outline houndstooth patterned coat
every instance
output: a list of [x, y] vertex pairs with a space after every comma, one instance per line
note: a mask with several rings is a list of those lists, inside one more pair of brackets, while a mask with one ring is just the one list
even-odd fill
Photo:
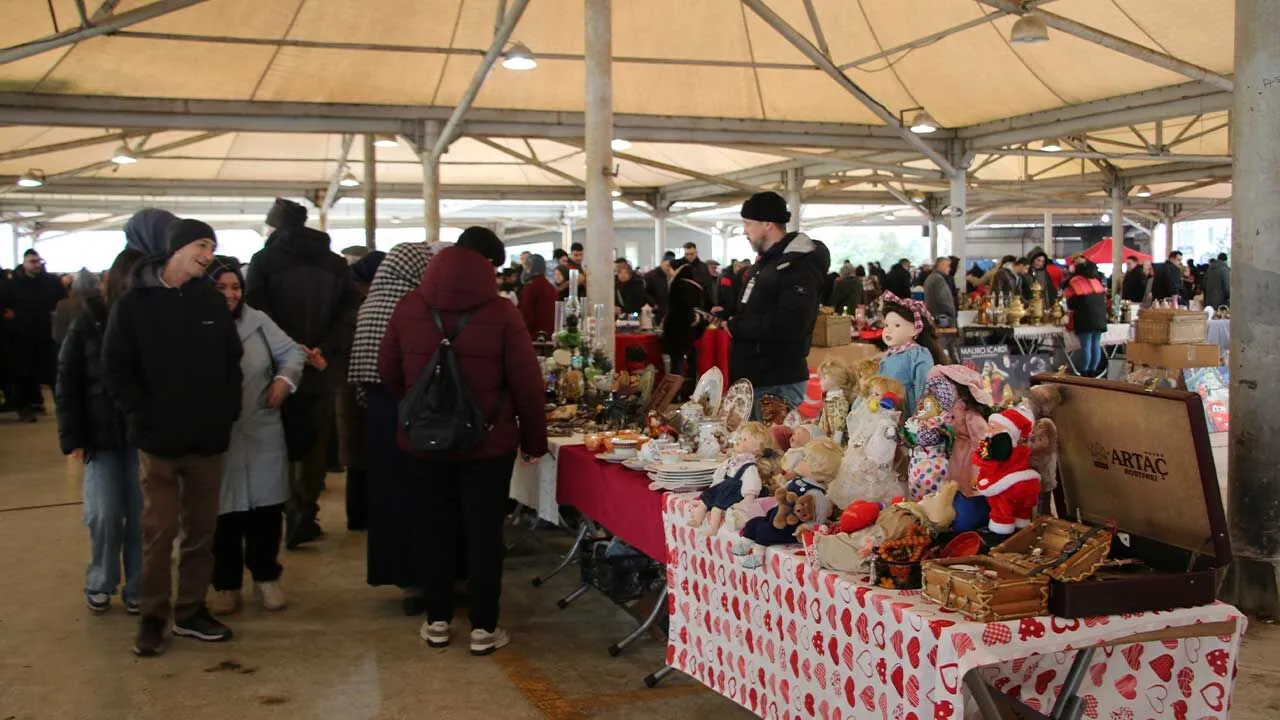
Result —
[[449, 244], [420, 242], [416, 243], [403, 243], [392, 248], [376, 272], [365, 300], [359, 309], [346, 382], [359, 387], [364, 383], [381, 383], [377, 365], [379, 348], [393, 312], [400, 299], [418, 286], [429, 262], [436, 252]]

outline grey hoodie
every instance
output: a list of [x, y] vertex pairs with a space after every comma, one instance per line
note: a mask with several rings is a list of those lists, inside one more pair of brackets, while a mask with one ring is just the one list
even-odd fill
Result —
[[146, 208], [134, 214], [125, 224], [126, 247], [140, 251], [146, 256], [168, 256], [166, 237], [169, 227], [179, 219], [172, 213], [166, 210], [154, 208]]

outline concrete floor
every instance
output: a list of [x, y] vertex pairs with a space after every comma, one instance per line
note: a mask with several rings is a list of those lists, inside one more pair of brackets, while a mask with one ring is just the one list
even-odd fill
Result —
[[[471, 658], [463, 645], [432, 651], [418, 638], [419, 620], [400, 615], [398, 591], [364, 585], [364, 537], [345, 531], [339, 476], [332, 477], [321, 520], [329, 535], [313, 548], [283, 556], [291, 608], [272, 615], [253, 607], [229, 622], [238, 634], [233, 642], [216, 646], [178, 638], [161, 659], [137, 659], [129, 650], [136, 624], [116, 603], [106, 616], [92, 616], [84, 607], [81, 591], [88, 539], [80, 521], [79, 471], [58, 454], [52, 418], [23, 426], [0, 415], [0, 578], [6, 579], [0, 597], [0, 720], [199, 718], [328, 718], [348, 720], [415, 718], [553, 718], [747, 718], [749, 713], [678, 674], [655, 690], [644, 689], [640, 678], [661, 665], [665, 650], [660, 641], [644, 639], [619, 658], [608, 658], [604, 648], [634, 627], [634, 620], [596, 593], [589, 593], [566, 611], [557, 611], [554, 601], [575, 585], [572, 570], [536, 591], [527, 580], [550, 566], [564, 539], [557, 533], [525, 546], [508, 560], [503, 623], [513, 633], [513, 645], [489, 658]], [[1245, 720], [1280, 718], [1280, 632], [1273, 626], [1254, 622], [1243, 653], [1233, 717]]]

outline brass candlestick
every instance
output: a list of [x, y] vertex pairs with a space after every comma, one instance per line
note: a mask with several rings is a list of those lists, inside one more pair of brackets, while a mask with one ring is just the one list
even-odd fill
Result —
[[1015, 326], [1019, 325], [1027, 314], [1027, 311], [1020, 297], [1014, 297], [1008, 308], [1008, 325]]
[[1031, 298], [1027, 312], [1029, 323], [1033, 325], [1041, 325], [1044, 319], [1045, 311], [1043, 293], [1043, 288], [1038, 281], [1033, 281], [1030, 286]]

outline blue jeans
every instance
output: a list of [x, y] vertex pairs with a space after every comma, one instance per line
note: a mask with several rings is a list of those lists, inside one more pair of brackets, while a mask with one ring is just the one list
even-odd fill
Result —
[[758, 386], [754, 388], [753, 399], [752, 418], [759, 421], [761, 411], [760, 404], [761, 398], [766, 394], [780, 397], [793, 409], [797, 408], [806, 399], [807, 380], [802, 382], [770, 386]]
[[86, 572], [85, 593], [114, 594], [120, 582], [122, 559], [125, 582], [123, 594], [130, 599], [138, 600], [142, 560], [141, 524], [142, 499], [139, 476], [139, 460], [136, 448], [112, 451], [98, 451], [85, 463], [83, 485], [83, 520], [89, 531], [91, 543], [91, 558]]
[[1102, 359], [1101, 332], [1076, 333], [1081, 347], [1081, 363], [1078, 368], [1081, 375], [1094, 376], [1103, 370]]

